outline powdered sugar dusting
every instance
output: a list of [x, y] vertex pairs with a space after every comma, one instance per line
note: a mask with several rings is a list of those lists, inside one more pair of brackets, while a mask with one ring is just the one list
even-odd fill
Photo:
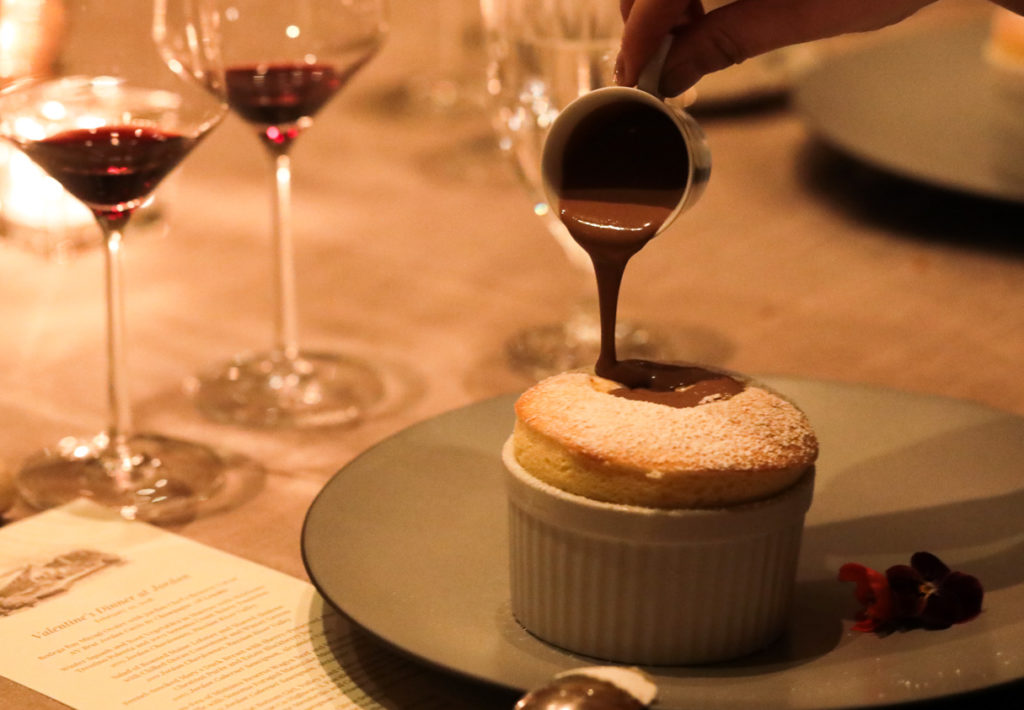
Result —
[[579, 454], [609, 463], [655, 471], [719, 471], [793, 467], [813, 463], [818, 445], [806, 416], [795, 406], [775, 394], [754, 385], [728, 399], [684, 409], [608, 395], [619, 384], [585, 373], [565, 373], [545, 379], [522, 395], [516, 405], [516, 413], [523, 424], [542, 433]]

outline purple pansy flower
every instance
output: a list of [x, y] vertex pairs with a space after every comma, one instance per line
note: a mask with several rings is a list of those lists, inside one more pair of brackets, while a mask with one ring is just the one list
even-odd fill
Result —
[[899, 628], [922, 627], [932, 629], [941, 629], [973, 619], [981, 612], [984, 593], [981, 583], [973, 576], [952, 570], [936, 556], [927, 552], [917, 552], [911, 558], [909, 565], [896, 565], [887, 569], [884, 576], [857, 563], [848, 563], [840, 569], [839, 580], [857, 582], [856, 596], [865, 608], [858, 615], [858, 624], [852, 628], [863, 631], [889, 631]]

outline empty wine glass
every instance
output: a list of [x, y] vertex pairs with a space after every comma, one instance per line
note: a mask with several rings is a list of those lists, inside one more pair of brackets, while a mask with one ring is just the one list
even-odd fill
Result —
[[[600, 329], [591, 263], [584, 251], [577, 245], [545, 198], [540, 169], [542, 150], [549, 127], [562, 108], [581, 95], [613, 83], [614, 64], [621, 38], [622, 22], [618, 3], [601, 0], [480, 0], [489, 60], [487, 84], [492, 106], [492, 117], [501, 150], [510, 158], [533, 203], [533, 210], [564, 250], [581, 295], [571, 314], [563, 321], [530, 327], [514, 335], [505, 345], [510, 367], [536, 378], [595, 362], [600, 345]], [[657, 356], [657, 337], [640, 325], [621, 319], [615, 328], [619, 351], [629, 357], [649, 358]]]
[[[89, 438], [68, 437], [26, 460], [16, 478], [22, 497], [36, 508], [50, 507], [83, 496], [116, 508], [127, 518], [166, 521], [192, 516], [198, 502], [218, 491], [226, 465], [217, 453], [204, 445], [136, 431], [131, 417], [125, 356], [123, 293], [120, 262], [125, 228], [136, 209], [143, 205], [163, 179], [221, 119], [227, 110], [222, 82], [216, 69], [215, 42], [198, 9], [204, 0], [157, 0], [155, 7], [132, 0], [68, 0], [66, 22], [47, 31], [58, 32], [60, 52], [51, 72], [38, 71], [0, 91], [0, 135], [25, 153], [91, 210], [104, 235], [105, 254], [109, 423], [103, 433]], [[187, 37], [190, 53], [181, 57], [174, 72], [162, 59], [150, 28], [161, 27], [165, 36]], [[210, 78], [210, 91], [201, 91], [184, 75], [198, 69]]]
[[471, 110], [478, 110], [483, 101], [482, 66], [477, 55], [482, 53], [478, 0], [439, 0], [433, 4], [429, 17], [435, 24], [425, 28], [433, 37], [430, 46], [432, 54], [427, 64], [409, 78], [408, 92], [414, 108], [423, 112], [440, 116], [456, 115]]
[[313, 125], [315, 115], [379, 49], [387, 31], [385, 0], [213, 0], [230, 107], [251, 127], [270, 158], [273, 193], [273, 243], [275, 311], [273, 343], [268, 351], [238, 355], [228, 362], [198, 376], [192, 385], [198, 408], [213, 419], [243, 425], [269, 427], [332, 425], [354, 422], [383, 397], [384, 385], [374, 368], [361, 359], [344, 354], [301, 350], [298, 344], [296, 290], [291, 212], [291, 149], [301, 133]]

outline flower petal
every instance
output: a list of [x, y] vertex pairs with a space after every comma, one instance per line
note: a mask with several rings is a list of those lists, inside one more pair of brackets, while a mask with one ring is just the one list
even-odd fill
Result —
[[845, 563], [840, 567], [838, 575], [838, 580], [844, 582], [852, 582], [856, 583], [855, 596], [860, 603], [865, 604], [869, 604], [875, 599], [868, 580], [868, 576], [871, 571], [870, 569], [858, 563]]
[[872, 569], [857, 563], [846, 563], [840, 567], [838, 578], [842, 581], [855, 583], [855, 597], [865, 608], [858, 615], [858, 623], [853, 627], [855, 630], [872, 631], [892, 619], [892, 607], [891, 596], [886, 576]]
[[892, 600], [892, 613], [895, 618], [912, 618], [917, 616], [925, 609], [926, 597], [923, 587], [926, 583], [921, 574], [914, 568], [908, 565], [896, 565], [886, 569], [886, 578], [890, 588]]
[[870, 632], [878, 631], [883, 625], [880, 621], [861, 613], [863, 614], [858, 615], [858, 621], [851, 627], [853, 631]]
[[924, 579], [933, 582], [942, 581], [950, 572], [950, 568], [935, 555], [927, 552], [915, 552], [911, 558], [910, 565], [921, 574]]
[[974, 618], [980, 613], [984, 594], [982, 586], [975, 577], [959, 572], [951, 572], [933, 594], [929, 596], [920, 616], [923, 623], [932, 628], [945, 628], [953, 624], [962, 623]]

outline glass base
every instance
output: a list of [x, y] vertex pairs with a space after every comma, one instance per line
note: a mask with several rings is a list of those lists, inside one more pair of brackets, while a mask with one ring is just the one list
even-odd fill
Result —
[[37, 509], [50, 508], [84, 497], [104, 506], [118, 509], [122, 517], [156, 523], [184, 522], [197, 517], [199, 504], [217, 493], [223, 484], [226, 464], [219, 454], [204, 445], [157, 435], [136, 434], [119, 445], [114, 445], [104, 433], [92, 439], [64, 438], [55, 447], [39, 452], [25, 461], [17, 474], [16, 483], [19, 493], [28, 504]]
[[242, 426], [272, 428], [296, 428], [352, 424], [364, 418], [370, 409], [385, 397], [384, 383], [374, 368], [360, 359], [336, 354], [302, 352], [292, 359], [280, 353], [264, 353], [240, 356], [223, 365], [192, 380], [188, 385], [199, 410], [213, 420]]
[[[534, 326], [518, 332], [506, 342], [505, 351], [508, 364], [512, 370], [536, 380], [565, 371], [585, 367], [591, 367], [596, 363], [600, 349], [600, 327], [597, 318], [584, 315], [579, 315], [563, 322]], [[616, 347], [619, 358], [657, 359], [666, 355], [667, 347], [662, 338], [639, 324], [620, 320], [616, 326]]]

